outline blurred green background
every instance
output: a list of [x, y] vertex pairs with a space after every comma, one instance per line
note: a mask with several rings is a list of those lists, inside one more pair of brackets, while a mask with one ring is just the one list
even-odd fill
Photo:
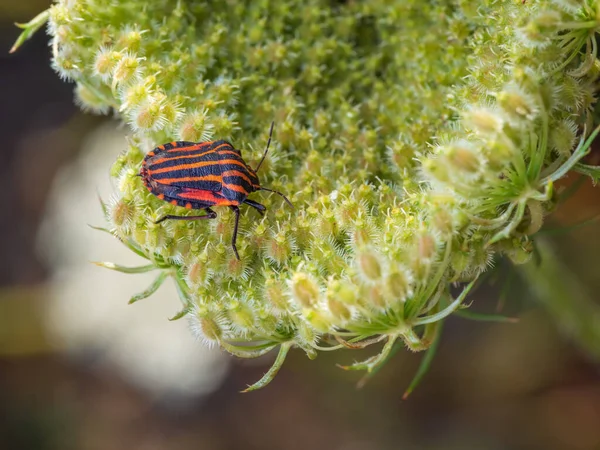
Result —
[[[86, 225], [103, 225], [97, 193], [109, 201], [112, 192], [108, 172], [114, 157], [126, 148], [125, 128], [112, 118], [83, 115], [72, 102], [72, 86], [59, 80], [51, 68], [47, 38], [42, 31], [13, 56], [6, 53], [19, 33], [12, 22], [25, 22], [49, 5], [46, 1], [31, 0], [26, 2], [0, 1], [0, 84], [2, 102], [0, 126], [0, 212], [0, 449], [257, 449], [292, 450], [305, 448], [351, 450], [388, 449], [593, 449], [600, 450], [600, 373], [598, 361], [561, 333], [561, 326], [544, 309], [508, 263], [499, 261], [487, 284], [471, 296], [473, 311], [494, 313], [501, 304], [504, 314], [520, 316], [518, 324], [481, 323], [453, 317], [446, 324], [438, 355], [420, 387], [405, 402], [401, 398], [423, 355], [401, 351], [361, 389], [355, 388], [361, 374], [344, 372], [334, 365], [361, 359], [373, 351], [324, 353], [311, 362], [299, 351], [293, 352], [274, 382], [264, 390], [244, 395], [238, 391], [259, 378], [272, 360], [272, 355], [256, 361], [237, 360], [195, 342], [185, 322], [166, 321], [178, 309], [173, 286], [164, 286], [156, 296], [129, 307], [128, 297], [148, 287], [148, 278], [109, 272], [88, 263], [97, 259], [135, 265], [135, 258], [114, 239]], [[565, 233], [547, 235], [569, 275], [580, 282], [582, 291], [598, 304], [600, 288], [600, 222]], [[552, 216], [547, 228], [565, 227], [600, 213], [600, 191], [587, 183]], [[590, 156], [600, 163], [600, 152]], [[566, 185], [578, 179], [572, 175]]]

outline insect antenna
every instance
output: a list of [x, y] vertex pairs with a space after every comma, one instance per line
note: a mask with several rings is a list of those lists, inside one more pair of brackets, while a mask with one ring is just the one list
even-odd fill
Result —
[[259, 169], [266, 157], [270, 144], [272, 136], [273, 129], [274, 125], [274, 120], [271, 124], [270, 129], [269, 136], [266, 148], [262, 158], [254, 171], [255, 173], [258, 172]]
[[294, 208], [293, 204], [290, 201], [285, 195], [278, 191], [277, 191], [262, 187], [260, 187], [259, 190], [267, 191], [270, 192], [275, 193], [281, 196], [287, 203], [290, 207]]

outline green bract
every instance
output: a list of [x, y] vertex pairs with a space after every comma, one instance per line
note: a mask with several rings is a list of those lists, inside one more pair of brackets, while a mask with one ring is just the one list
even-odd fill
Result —
[[[275, 375], [290, 347], [300, 347], [312, 358], [319, 351], [385, 342], [381, 354], [348, 368], [372, 370], [388, 356], [395, 342], [403, 341], [410, 350], [426, 350], [435, 338], [442, 320], [461, 307], [464, 297], [496, 253], [504, 253], [520, 264], [532, 252], [531, 237], [542, 225], [544, 215], [557, 201], [552, 184], [574, 168], [598, 177], [597, 168], [579, 165], [597, 131], [589, 137], [600, 65], [596, 57], [599, 8], [595, 0], [518, 1], [426, 0], [227, 2], [61, 0], [49, 9], [49, 30], [53, 38], [53, 65], [62, 77], [76, 81], [76, 97], [84, 109], [103, 113], [112, 108], [131, 128], [130, 146], [112, 167], [119, 199], [105, 206], [111, 232], [151, 265], [129, 270], [105, 263], [106, 267], [131, 272], [160, 271], [155, 283], [130, 301], [135, 302], [152, 294], [169, 274], [176, 280], [186, 316], [201, 339], [242, 357], [254, 357], [280, 347], [274, 367], [251, 389], [262, 387]], [[262, 185], [287, 193], [297, 209], [289, 210], [278, 196], [264, 193], [252, 194], [269, 208], [264, 218], [244, 207], [238, 244], [241, 262], [230, 249], [233, 215], [223, 207], [215, 221], [153, 223], [164, 214], [190, 214], [150, 195], [137, 175], [144, 153], [169, 140], [230, 139], [252, 167], [260, 159], [271, 121], [276, 121], [272, 149], [259, 174]], [[467, 283], [458, 298], [450, 297], [450, 283]]]

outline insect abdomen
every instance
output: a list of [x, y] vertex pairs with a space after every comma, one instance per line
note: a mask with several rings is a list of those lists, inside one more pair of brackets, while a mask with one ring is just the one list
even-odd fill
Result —
[[[169, 187], [183, 188], [183, 191], [175, 196], [167, 195], [165, 200], [174, 204], [174, 200], [183, 199], [183, 204], [176, 204], [187, 207], [190, 196], [203, 197], [202, 204], [219, 205], [236, 205], [242, 203], [248, 195], [259, 187], [256, 175], [250, 171], [238, 151], [233, 148], [227, 141], [218, 141], [198, 144], [181, 141], [175, 141], [158, 147], [147, 154], [142, 166], [142, 175], [151, 192], [159, 197]], [[192, 207], [196, 209], [192, 200]], [[206, 191], [204, 195], [200, 193]]]

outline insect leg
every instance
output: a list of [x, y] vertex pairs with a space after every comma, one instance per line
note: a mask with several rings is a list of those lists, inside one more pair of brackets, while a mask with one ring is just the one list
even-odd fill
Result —
[[208, 215], [198, 216], [184, 216], [168, 215], [164, 216], [154, 223], [157, 224], [162, 222], [168, 219], [175, 220], [188, 220], [211, 219], [215, 219], [217, 216], [216, 212], [209, 208], [204, 208]]
[[262, 187], [261, 187], [257, 190], [261, 190], [275, 193], [281, 196], [291, 208], [294, 208], [293, 204], [290, 201], [285, 195], [278, 191]]
[[255, 172], [257, 172], [264, 161], [266, 157], [271, 141], [274, 123], [272, 121], [269, 133], [269, 136], [266, 148], [262, 158], [254, 171]]
[[252, 207], [256, 209], [261, 215], [264, 215], [266, 208], [265, 206], [257, 202], [247, 199], [245, 199], [243, 203], [247, 204]]
[[235, 222], [233, 234], [232, 239], [232, 247], [236, 256], [239, 261], [240, 259], [236, 244], [238, 229], [240, 215], [240, 211], [238, 207], [236, 206], [230, 206], [230, 207], [234, 212], [236, 216], [235, 218]]

